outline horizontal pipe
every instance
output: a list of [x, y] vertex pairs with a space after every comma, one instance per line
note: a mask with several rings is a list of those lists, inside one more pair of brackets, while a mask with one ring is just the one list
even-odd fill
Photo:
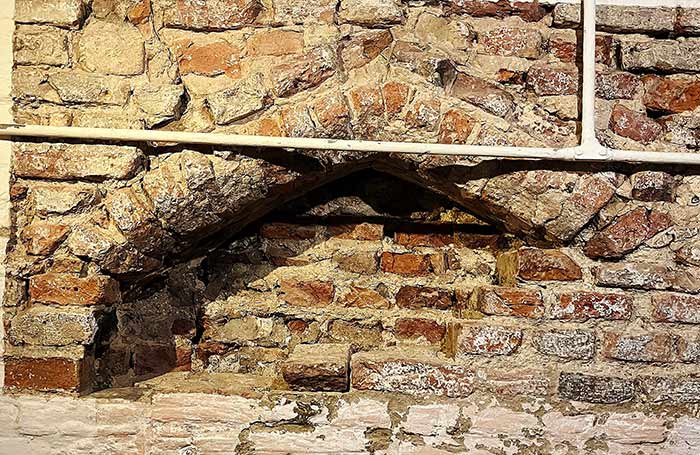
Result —
[[41, 126], [37, 125], [18, 125], [0, 124], [0, 137], [94, 140], [106, 141], [149, 142], [226, 146], [263, 147], [293, 149], [304, 149], [367, 152], [434, 155], [471, 156], [572, 161], [594, 161], [687, 164], [700, 165], [700, 154], [690, 153], [635, 151], [609, 149], [600, 145], [587, 146], [583, 145], [564, 149], [524, 147], [501, 147], [469, 145], [346, 140], [315, 138], [300, 138], [199, 133], [171, 131]]

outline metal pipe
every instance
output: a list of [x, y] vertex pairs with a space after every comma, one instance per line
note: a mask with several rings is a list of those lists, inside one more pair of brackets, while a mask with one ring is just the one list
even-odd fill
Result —
[[256, 136], [152, 130], [113, 129], [0, 124], [0, 137], [19, 137], [139, 142], [153, 142], [229, 146], [245, 146], [296, 149], [307, 149], [391, 153], [518, 158], [559, 160], [568, 161], [599, 161], [665, 163], [700, 164], [700, 154], [613, 150], [600, 145], [595, 135], [595, 0], [584, 0], [584, 33], [582, 107], [582, 141], [580, 146], [565, 149], [441, 144], [350, 140], [315, 138], [300, 138]]

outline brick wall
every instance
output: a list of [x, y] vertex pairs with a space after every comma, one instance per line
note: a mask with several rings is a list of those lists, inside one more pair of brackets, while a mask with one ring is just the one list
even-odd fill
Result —
[[[682, 166], [595, 165], [331, 152], [178, 147], [170, 144], [116, 144], [16, 141], [10, 185], [11, 212], [4, 305], [6, 391], [25, 394], [1, 400], [8, 417], [6, 436], [17, 452], [88, 451], [80, 432], [107, 453], [247, 453], [429, 453], [485, 451], [551, 453], [697, 453], [698, 351], [698, 170]], [[453, 143], [562, 147], [577, 144], [580, 38], [578, 9], [571, 5], [446, 0], [422, 5], [391, 0], [325, 2], [222, 0], [92, 0], [17, 0], [12, 99], [15, 121], [25, 123]], [[699, 150], [698, 8], [599, 8], [597, 134], [607, 146], [670, 152]], [[104, 417], [112, 407], [141, 414], [145, 434]], [[89, 398], [53, 399], [28, 394], [101, 391]], [[61, 407], [74, 408], [79, 430], [57, 418]]]

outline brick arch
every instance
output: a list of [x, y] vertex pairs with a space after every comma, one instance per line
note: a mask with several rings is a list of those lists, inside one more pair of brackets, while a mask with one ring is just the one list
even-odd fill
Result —
[[[276, 207], [310, 190], [357, 171], [370, 168], [389, 173], [446, 196], [478, 215], [517, 235], [548, 242], [565, 243], [575, 236], [613, 195], [615, 186], [608, 175], [545, 170], [483, 171], [478, 164], [456, 158], [344, 153], [319, 151], [288, 153], [250, 153], [224, 152], [204, 153], [186, 150], [151, 158], [148, 168], [107, 192], [100, 203], [71, 228], [71, 232], [60, 240], [73, 255], [87, 264], [79, 270], [66, 270], [50, 265], [42, 269], [23, 271], [21, 279], [29, 282], [28, 296], [23, 297], [18, 311], [8, 317], [10, 333], [6, 363], [6, 383], [11, 387], [44, 390], [88, 390], [92, 387], [100, 328], [109, 324], [111, 307], [124, 299], [122, 293], [145, 277], [156, 274], [178, 258], [190, 257], [215, 246], [224, 231], [228, 237]], [[26, 254], [19, 242], [11, 254], [16, 257]], [[13, 345], [31, 344], [30, 356]], [[44, 333], [27, 333], [26, 327], [41, 326]], [[67, 340], [56, 338], [67, 326], [71, 331]], [[544, 210], [557, 201], [560, 210]], [[44, 349], [59, 344], [60, 350]]]

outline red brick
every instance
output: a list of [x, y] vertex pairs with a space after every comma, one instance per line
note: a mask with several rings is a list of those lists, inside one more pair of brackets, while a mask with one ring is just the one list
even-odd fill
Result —
[[536, 22], [543, 18], [547, 13], [545, 9], [536, 2], [501, 0], [494, 1], [486, 0], [447, 0], [445, 6], [446, 10], [451, 14], [464, 14], [475, 17], [492, 17], [503, 18], [514, 15], [520, 17], [525, 21], [532, 22]]
[[340, 253], [333, 257], [333, 261], [337, 264], [339, 269], [348, 272], [368, 275], [373, 274], [378, 270], [377, 251], [357, 251], [351, 250], [346, 253]]
[[394, 332], [396, 337], [403, 340], [411, 340], [423, 338], [431, 343], [438, 343], [442, 341], [446, 332], [446, 328], [444, 324], [431, 319], [423, 318], [401, 318], [396, 321], [394, 328]]
[[633, 297], [622, 294], [610, 294], [594, 292], [580, 292], [560, 293], [557, 304], [552, 309], [552, 317], [556, 319], [569, 320], [577, 320], [582, 321], [594, 318], [613, 320], [626, 320], [630, 319], [633, 307]]
[[460, 327], [456, 342], [455, 350], [457, 357], [463, 357], [466, 355], [486, 355], [490, 356], [499, 355], [510, 355], [516, 352], [522, 343], [523, 335], [521, 330], [514, 328], [499, 326], [486, 326], [464, 325]]
[[688, 295], [676, 294], [656, 294], [652, 296], [653, 311], [652, 318], [658, 322], [672, 322], [683, 323], [700, 324], [700, 297]]
[[376, 291], [369, 289], [355, 286], [351, 286], [350, 291], [340, 299], [339, 303], [345, 307], [364, 308], [386, 309], [391, 306], [390, 301]]
[[82, 277], [70, 274], [54, 273], [45, 273], [47, 274], [36, 275], [30, 278], [29, 287], [29, 294], [32, 301], [51, 304], [66, 305], [109, 305], [121, 301], [121, 296], [118, 283], [113, 279], [105, 276], [97, 275]]
[[674, 177], [667, 173], [659, 171], [644, 171], [633, 174], [630, 179], [632, 184], [632, 189], [631, 194], [634, 199], [643, 201], [652, 202], [660, 201], [669, 202], [674, 201], [675, 187], [676, 186]]
[[473, 118], [464, 111], [459, 109], [451, 109], [445, 112], [439, 127], [438, 138], [438, 143], [449, 144], [465, 144], [467, 141], [476, 123]]
[[403, 286], [398, 292], [396, 296], [396, 301], [397, 307], [415, 309], [430, 308], [445, 310], [451, 308], [453, 304], [452, 295], [450, 291], [427, 287], [409, 286]]
[[438, 254], [422, 254], [401, 253], [383, 252], [381, 258], [381, 267], [382, 271], [407, 276], [425, 276], [434, 273], [441, 273], [445, 268], [445, 260], [444, 255]]
[[9, 389], [40, 391], [54, 391], [61, 390], [77, 392], [87, 387], [86, 374], [85, 361], [62, 358], [37, 358], [11, 357], [5, 356], [4, 361], [5, 373], [4, 386]]
[[324, 307], [332, 303], [335, 292], [334, 285], [330, 282], [317, 280], [311, 281], [281, 280], [280, 285], [281, 299], [290, 305], [297, 306]]
[[615, 52], [614, 43], [612, 35], [596, 35], [596, 46], [595, 50], [596, 58], [596, 63], [600, 63], [608, 66], [612, 65], [615, 59]]
[[530, 248], [526, 248], [500, 255], [497, 262], [497, 270], [501, 284], [510, 285], [515, 283], [516, 279], [535, 281], [571, 281], [581, 279], [582, 273], [581, 268], [567, 255], [562, 251]]
[[661, 135], [663, 129], [660, 124], [642, 113], [631, 110], [618, 103], [613, 109], [610, 119], [609, 126], [616, 134], [644, 144], [648, 144], [652, 142]]
[[499, 234], [480, 234], [469, 232], [458, 232], [460, 231], [454, 233], [454, 246], [471, 249], [492, 249], [494, 250], [503, 248], [507, 246], [507, 239], [503, 236]]
[[396, 115], [402, 111], [409, 101], [411, 92], [411, 87], [405, 84], [398, 82], [389, 82], [384, 85], [382, 90], [387, 114], [391, 116]]
[[304, 47], [303, 33], [286, 30], [278, 30], [273, 29], [269, 30], [262, 30], [250, 37], [246, 42], [246, 48], [249, 56], [278, 56], [301, 53]]
[[613, 331], [604, 332], [602, 353], [606, 358], [634, 362], [646, 362], [665, 363], [678, 361], [676, 346], [678, 340], [677, 336], [665, 333], [626, 334]]
[[224, 74], [234, 77], [240, 73], [240, 63], [241, 49], [225, 41], [217, 41], [205, 44], [195, 44], [188, 41], [176, 44], [177, 59], [181, 75], [194, 74], [209, 76]]
[[624, 99], [633, 99], [638, 90], [641, 88], [641, 82], [638, 76], [629, 73], [621, 72], [615, 72], [613, 73], [598, 73], [596, 76], [596, 96], [607, 100]]
[[474, 391], [475, 374], [464, 366], [441, 361], [435, 358], [434, 354], [416, 354], [405, 349], [398, 351], [363, 353], [352, 355], [351, 372], [352, 388], [359, 390], [370, 390], [418, 395], [434, 395], [452, 397], [466, 397]]
[[22, 239], [28, 253], [34, 255], [49, 255], [58, 247], [68, 234], [69, 229], [66, 225], [43, 222], [35, 222], [22, 231]]
[[591, 258], [616, 258], [621, 257], [637, 248], [644, 242], [671, 225], [671, 220], [668, 214], [640, 207], [620, 217], [604, 229], [596, 234], [589, 240], [584, 249], [584, 253]]
[[311, 239], [315, 238], [318, 227], [314, 226], [296, 224], [280, 223], [269, 223], [263, 225], [261, 228], [261, 236], [268, 239], [299, 240]]
[[544, 312], [544, 305], [541, 293], [534, 290], [500, 287], [484, 287], [478, 289], [476, 296], [477, 308], [481, 312], [489, 315], [516, 316], [531, 318], [539, 318], [543, 316]]
[[647, 109], [654, 112], [667, 114], [678, 113], [695, 110], [700, 104], [700, 81], [679, 80], [663, 77], [650, 75], [643, 78], [644, 85], [646, 90], [643, 99], [644, 104]]
[[523, 28], [509, 27], [499, 27], [479, 34], [478, 41], [481, 46], [481, 51], [487, 54], [502, 56], [513, 56], [536, 59], [542, 54], [543, 42], [542, 35], [536, 30]]
[[383, 240], [383, 226], [384, 225], [364, 222], [366, 223], [334, 225], [328, 226], [328, 233], [335, 238], [341, 239], [358, 240]]
[[569, 95], [578, 93], [579, 83], [578, 68], [571, 66], [554, 66], [541, 65], [531, 67], [528, 72], [527, 82], [529, 87], [531, 87], [537, 95], [541, 96], [558, 95]]
[[553, 35], [548, 42], [548, 49], [550, 53], [563, 62], [568, 63], [575, 63], [576, 61], [578, 50], [578, 44], [575, 36], [570, 37], [561, 33], [562, 34]]
[[700, 292], [700, 282], [692, 270], [680, 268], [672, 268], [666, 263], [654, 263], [628, 262], [626, 263], [605, 263], [598, 266], [595, 270], [595, 283], [599, 286], [641, 289], [668, 290], [676, 290], [682, 292]]

